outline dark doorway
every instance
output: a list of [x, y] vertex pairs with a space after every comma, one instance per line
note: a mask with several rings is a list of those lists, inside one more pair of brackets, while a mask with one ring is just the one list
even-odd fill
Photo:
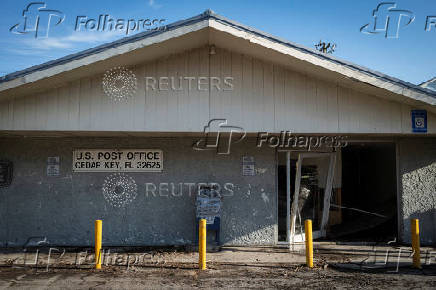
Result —
[[396, 176], [396, 157], [395, 144], [391, 143], [364, 143], [356, 145], [352, 144], [342, 149], [342, 183], [341, 206], [341, 223], [331, 226], [328, 232], [328, 237], [337, 239], [352, 240], [360, 240], [385, 241], [394, 239], [397, 235], [397, 199]]
[[[286, 219], [287, 215], [287, 197], [286, 186], [287, 182], [286, 165], [286, 152], [278, 152], [278, 169], [277, 173], [278, 181], [277, 179], [278, 189], [278, 241], [282, 242], [286, 241], [287, 229]], [[293, 190], [295, 186], [296, 160], [290, 159], [290, 174], [291, 196], [291, 202], [292, 200]]]

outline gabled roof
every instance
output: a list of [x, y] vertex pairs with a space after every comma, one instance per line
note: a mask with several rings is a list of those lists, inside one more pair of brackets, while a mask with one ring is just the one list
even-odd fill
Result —
[[38, 65], [33, 66], [26, 69], [14, 72], [1, 77], [0, 78], [0, 84], [26, 75], [62, 64], [64, 64], [88, 56], [102, 52], [111, 48], [115, 48], [122, 45], [134, 42], [138, 40], [147, 38], [158, 35], [171, 30], [181, 27], [196, 23], [202, 20], [208, 19], [208, 15], [212, 15], [214, 13], [209, 10], [201, 14], [188, 19], [179, 21], [166, 25], [165, 29], [151, 31], [147, 31], [140, 33], [135, 34], [131, 36], [122, 38], [118, 40], [95, 47], [54, 60]]
[[36, 82], [43, 79], [48, 78], [100, 61], [171, 39], [207, 28], [230, 34], [234, 37], [246, 40], [255, 44], [295, 58], [340, 75], [348, 79], [375, 87], [403, 97], [400, 101], [408, 99], [412, 102], [432, 107], [432, 111], [436, 111], [436, 91], [431, 90], [346, 61], [288, 41], [233, 21], [208, 10], [201, 14], [185, 20], [166, 25], [166, 29], [139, 33], [119, 40], [67, 56], [6, 75], [0, 78], [0, 97], [10, 90]]
[[423, 88], [425, 88], [436, 92], [436, 77], [434, 78], [433, 78], [420, 84], [419, 86]]

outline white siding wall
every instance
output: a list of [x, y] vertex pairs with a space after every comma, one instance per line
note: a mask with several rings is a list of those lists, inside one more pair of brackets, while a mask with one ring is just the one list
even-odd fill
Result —
[[[72, 82], [68, 86], [36, 94], [0, 102], [0, 130], [110, 131], [149, 131], [200, 132], [211, 118], [227, 118], [230, 124], [242, 127], [248, 132], [290, 130], [295, 133], [411, 133], [410, 106], [382, 99], [312, 78], [251, 57], [219, 49], [216, 54], [209, 57], [207, 48], [201, 48], [131, 68], [138, 80], [138, 86], [135, 97], [125, 102], [114, 102], [104, 94], [101, 86], [102, 74]], [[234, 78], [232, 91], [217, 90], [214, 86], [210, 91], [199, 91], [195, 84], [189, 91], [187, 79], [183, 82], [183, 91], [155, 91], [145, 88], [145, 76], [183, 77], [187, 76], [192, 77], [208, 76], [210, 70], [210, 76]], [[436, 133], [436, 116], [428, 113], [429, 133]]]

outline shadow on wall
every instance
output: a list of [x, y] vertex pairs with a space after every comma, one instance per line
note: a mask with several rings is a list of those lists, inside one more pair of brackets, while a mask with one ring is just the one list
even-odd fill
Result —
[[403, 219], [403, 224], [405, 225], [404, 230], [404, 236], [403, 241], [411, 245], [411, 228], [410, 224], [412, 219], [419, 219], [419, 225], [420, 237], [421, 245], [426, 246], [436, 246], [436, 209], [432, 209], [424, 212], [414, 213], [408, 218]]
[[416, 218], [420, 220], [421, 243], [432, 245], [436, 244], [436, 147], [436, 138], [426, 138], [424, 139], [415, 139], [403, 140], [399, 142], [400, 168], [400, 191], [401, 195], [400, 202], [400, 206], [402, 238], [403, 242], [407, 243], [411, 243], [410, 230], [410, 220]]
[[[43, 239], [46, 246], [92, 246], [94, 242], [94, 219], [103, 219], [103, 246], [154, 246], [193, 245], [197, 244], [197, 233], [198, 229], [195, 216], [195, 195], [176, 196], [166, 193], [161, 196], [146, 195], [145, 183], [150, 181], [143, 177], [136, 176], [139, 194], [132, 203], [121, 208], [113, 207], [104, 199], [99, 185], [104, 176], [97, 176], [92, 176], [95, 186], [84, 185], [82, 189], [78, 184], [72, 194], [78, 199], [55, 198], [51, 197], [55, 192], [49, 191], [38, 195], [38, 200], [29, 199], [26, 206], [15, 206], [21, 216], [9, 214], [8, 218], [17, 221], [3, 220], [17, 226], [10, 227], [4, 237], [4, 242], [1, 246], [9, 247], [38, 246]], [[224, 196], [222, 202], [221, 225], [221, 244], [232, 245], [272, 245], [275, 241], [275, 227], [276, 221], [274, 211], [275, 201], [271, 192], [266, 193], [262, 192], [262, 186], [253, 184], [253, 186], [237, 186], [233, 196]], [[39, 199], [44, 201], [38, 207]], [[18, 218], [23, 226], [17, 224]]]
[[[102, 138], [27, 138], [3, 138], [0, 143], [0, 157], [14, 162], [14, 180], [8, 188], [0, 188], [0, 246], [22, 247], [30, 237], [46, 237], [48, 245], [61, 246], [91, 246], [94, 241], [94, 220], [103, 219], [103, 246], [181, 245], [196, 244], [195, 195], [188, 192], [191, 185], [206, 182], [218, 182], [223, 189], [225, 184], [232, 184], [223, 199], [221, 226], [221, 243], [229, 245], [259, 244], [266, 245], [275, 244], [276, 233], [275, 155], [273, 150], [256, 148], [254, 139], [250, 144], [241, 142], [232, 147], [232, 155], [218, 156], [214, 151], [194, 151], [192, 147], [193, 141], [192, 137]], [[120, 179], [109, 172], [72, 172], [72, 153], [75, 148], [157, 148], [162, 150], [164, 155], [164, 170], [160, 172], [128, 172]], [[257, 168], [265, 168], [266, 172], [244, 177], [241, 172], [241, 160], [244, 155], [254, 156]], [[60, 156], [60, 176], [50, 176], [46, 174], [48, 156]], [[103, 189], [106, 181], [108, 185], [117, 185], [105, 196]], [[116, 199], [116, 192], [123, 192], [126, 199]], [[110, 204], [123, 205], [126, 200], [126, 206], [115, 207]], [[119, 180], [126, 186], [119, 188]]]

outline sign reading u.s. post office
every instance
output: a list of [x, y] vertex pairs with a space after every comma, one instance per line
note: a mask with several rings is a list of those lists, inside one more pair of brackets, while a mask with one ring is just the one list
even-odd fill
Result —
[[73, 172], [161, 172], [163, 169], [163, 154], [162, 150], [152, 149], [78, 149], [73, 151]]

